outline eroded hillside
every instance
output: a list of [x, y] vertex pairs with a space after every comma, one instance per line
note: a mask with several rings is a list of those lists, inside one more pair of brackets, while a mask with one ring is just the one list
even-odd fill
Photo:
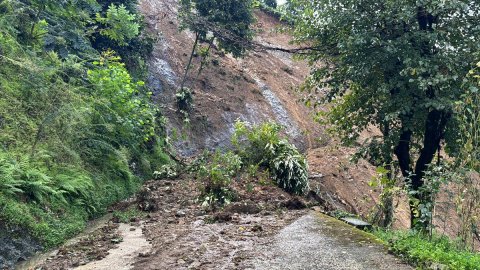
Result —
[[[148, 23], [148, 29], [159, 38], [152, 57], [149, 62], [150, 70], [149, 83], [154, 92], [156, 102], [162, 106], [169, 122], [168, 126], [170, 134], [186, 134], [186, 137], [178, 139], [174, 144], [179, 154], [183, 156], [192, 156], [206, 149], [221, 149], [229, 146], [234, 123], [238, 119], [255, 124], [273, 120], [284, 126], [287, 134], [300, 150], [308, 153], [312, 180], [311, 188], [324, 196], [333, 209], [340, 209], [366, 216], [372, 213], [378, 197], [378, 191], [372, 191], [368, 184], [376, 171], [366, 161], [355, 164], [348, 162], [353, 150], [341, 147], [327, 135], [322, 127], [313, 121], [312, 111], [299, 101], [301, 97], [295, 90], [305, 79], [310, 70], [305, 62], [294, 60], [290, 54], [274, 50], [249, 52], [246, 57], [237, 59], [213, 49], [212, 62], [202, 73], [195, 82], [192, 78], [186, 83], [194, 92], [194, 110], [191, 115], [190, 127], [183, 124], [183, 115], [178, 112], [175, 101], [175, 92], [178, 88], [194, 42], [194, 34], [188, 31], [179, 31], [176, 1], [168, 0], [142, 0], [139, 5]], [[256, 11], [255, 42], [274, 47], [292, 48], [290, 35], [278, 30], [283, 26], [277, 19], [261, 11]], [[407, 226], [407, 211], [401, 211], [400, 226]], [[194, 74], [201, 60], [198, 56], [194, 58]]]
[[[162, 105], [169, 122], [169, 130], [178, 129], [188, 134], [188, 139], [177, 143], [176, 147], [181, 155], [186, 156], [197, 154], [204, 149], [214, 149], [228, 145], [234, 122], [238, 119], [255, 124], [267, 121], [275, 121], [286, 127], [286, 132], [294, 141], [298, 147], [304, 150], [315, 146], [314, 139], [322, 133], [313, 122], [306, 107], [299, 106], [297, 102], [298, 98], [292, 90], [300, 84], [308, 73], [308, 68], [304, 63], [292, 61], [291, 56], [284, 53], [269, 51], [250, 52], [245, 58], [236, 59], [213, 49], [212, 60], [195, 82], [191, 77], [186, 86], [194, 90], [194, 110], [191, 114], [191, 128], [184, 127], [182, 115], [178, 113], [175, 101], [175, 92], [178, 88], [194, 42], [194, 35], [188, 31], [179, 32], [175, 1], [154, 1], [146, 0], [141, 2], [141, 9], [145, 14], [150, 28], [160, 38], [149, 64], [151, 72], [149, 82], [153, 89], [158, 103]], [[288, 46], [289, 36], [275, 33], [279, 21], [261, 12], [256, 12], [257, 21], [255, 27], [257, 33], [256, 42], [271, 43], [286, 47]], [[197, 56], [194, 60], [194, 66], [192, 74], [196, 74], [201, 58]]]

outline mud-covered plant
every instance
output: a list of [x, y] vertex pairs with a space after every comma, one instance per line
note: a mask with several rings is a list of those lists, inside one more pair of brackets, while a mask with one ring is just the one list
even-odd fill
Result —
[[154, 179], [170, 179], [174, 178], [178, 176], [178, 173], [177, 168], [175, 164], [169, 164], [165, 165], [162, 165], [159, 170], [154, 172], [153, 175]]
[[274, 123], [267, 123], [257, 126], [249, 127], [247, 123], [239, 121], [235, 124], [235, 132], [232, 138], [232, 142], [245, 164], [257, 166], [268, 171], [279, 187], [290, 193], [297, 194], [303, 194], [309, 189], [308, 176], [308, 166], [305, 157], [298, 151], [294, 145], [280, 135], [281, 126]]
[[179, 111], [184, 112], [188, 112], [192, 109], [193, 105], [193, 94], [189, 88], [182, 88], [176, 95], [176, 100]]
[[235, 195], [230, 186], [232, 180], [239, 172], [242, 166], [242, 162], [240, 157], [232, 152], [228, 152], [222, 155], [220, 152], [215, 152], [210, 159], [208, 159], [197, 167], [197, 177], [201, 183], [201, 192], [200, 201], [202, 202], [202, 206], [211, 206], [229, 204], [234, 199]]

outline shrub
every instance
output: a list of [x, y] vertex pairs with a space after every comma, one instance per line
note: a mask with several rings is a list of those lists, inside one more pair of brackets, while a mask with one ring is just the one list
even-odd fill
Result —
[[278, 186], [290, 193], [297, 194], [303, 194], [309, 189], [308, 176], [308, 166], [305, 157], [302, 156], [295, 146], [291, 144], [279, 134], [281, 128], [278, 124], [270, 123], [265, 123], [259, 126], [250, 127], [244, 122], [238, 121], [235, 125], [235, 132], [232, 138], [232, 142], [246, 165], [256, 165], [268, 170]]
[[159, 170], [153, 173], [154, 179], [167, 179], [174, 178], [178, 176], [176, 165], [166, 164], [168, 165], [165, 165], [161, 166]]
[[193, 105], [193, 95], [190, 89], [183, 87], [176, 95], [177, 105], [179, 110], [184, 112], [188, 112], [192, 109]]
[[306, 159], [302, 156], [294, 146], [285, 141], [280, 141], [275, 148], [274, 152], [272, 154], [272, 158], [269, 163], [269, 168], [279, 187], [290, 193], [297, 194], [303, 194], [308, 191], [308, 176]]
[[242, 162], [240, 157], [232, 152], [228, 152], [224, 154], [217, 152], [215, 152], [211, 158], [198, 165], [197, 170], [197, 178], [202, 182], [201, 193], [202, 206], [209, 206], [229, 204], [235, 197], [234, 193], [229, 187], [233, 177], [235, 177], [242, 167]]
[[116, 42], [120, 45], [127, 45], [127, 42], [132, 39], [139, 35], [139, 30], [140, 26], [136, 21], [136, 16], [128, 11], [126, 7], [122, 3], [118, 6], [111, 4], [108, 9], [105, 17], [103, 17], [99, 14], [96, 15], [96, 21], [104, 25], [106, 27], [100, 30], [100, 33]]

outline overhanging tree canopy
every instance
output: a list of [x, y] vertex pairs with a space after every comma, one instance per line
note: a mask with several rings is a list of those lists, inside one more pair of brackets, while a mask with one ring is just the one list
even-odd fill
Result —
[[[380, 154], [382, 163], [391, 163], [395, 154], [403, 176], [411, 178], [411, 190], [418, 191], [422, 186], [424, 172], [433, 159], [447, 133], [455, 132], [453, 128], [453, 103], [459, 99], [466, 86], [463, 78], [473, 66], [474, 54], [480, 51], [480, 1], [464, 0], [445, 1], [441, 0], [388, 0], [384, 1], [368, 0], [291, 0], [290, 4], [294, 10], [302, 10], [301, 14], [295, 18], [295, 41], [299, 43], [307, 42], [315, 47], [306, 57], [314, 68], [311, 76], [305, 85], [307, 89], [322, 93], [322, 101], [332, 101], [335, 105], [326, 115], [345, 143], [353, 143], [366, 128], [373, 125], [381, 129], [382, 137], [370, 140], [364, 144]], [[416, 195], [418, 200], [422, 200], [421, 195]], [[321, 95], [310, 95], [315, 98]]]

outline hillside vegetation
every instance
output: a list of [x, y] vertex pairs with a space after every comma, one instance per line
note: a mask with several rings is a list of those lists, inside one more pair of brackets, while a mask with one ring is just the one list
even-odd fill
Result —
[[45, 247], [57, 245], [81, 230], [88, 219], [104, 213], [107, 206], [134, 193], [145, 176], [149, 177], [158, 166], [169, 162], [169, 158], [163, 153], [164, 141], [162, 129], [163, 118], [150, 102], [149, 93], [141, 80], [145, 71], [143, 59], [151, 49], [152, 39], [142, 33], [142, 18], [136, 12], [136, 1], [100, 1], [88, 0], [74, 1], [0, 0], [0, 227], [22, 228], [39, 240]]

